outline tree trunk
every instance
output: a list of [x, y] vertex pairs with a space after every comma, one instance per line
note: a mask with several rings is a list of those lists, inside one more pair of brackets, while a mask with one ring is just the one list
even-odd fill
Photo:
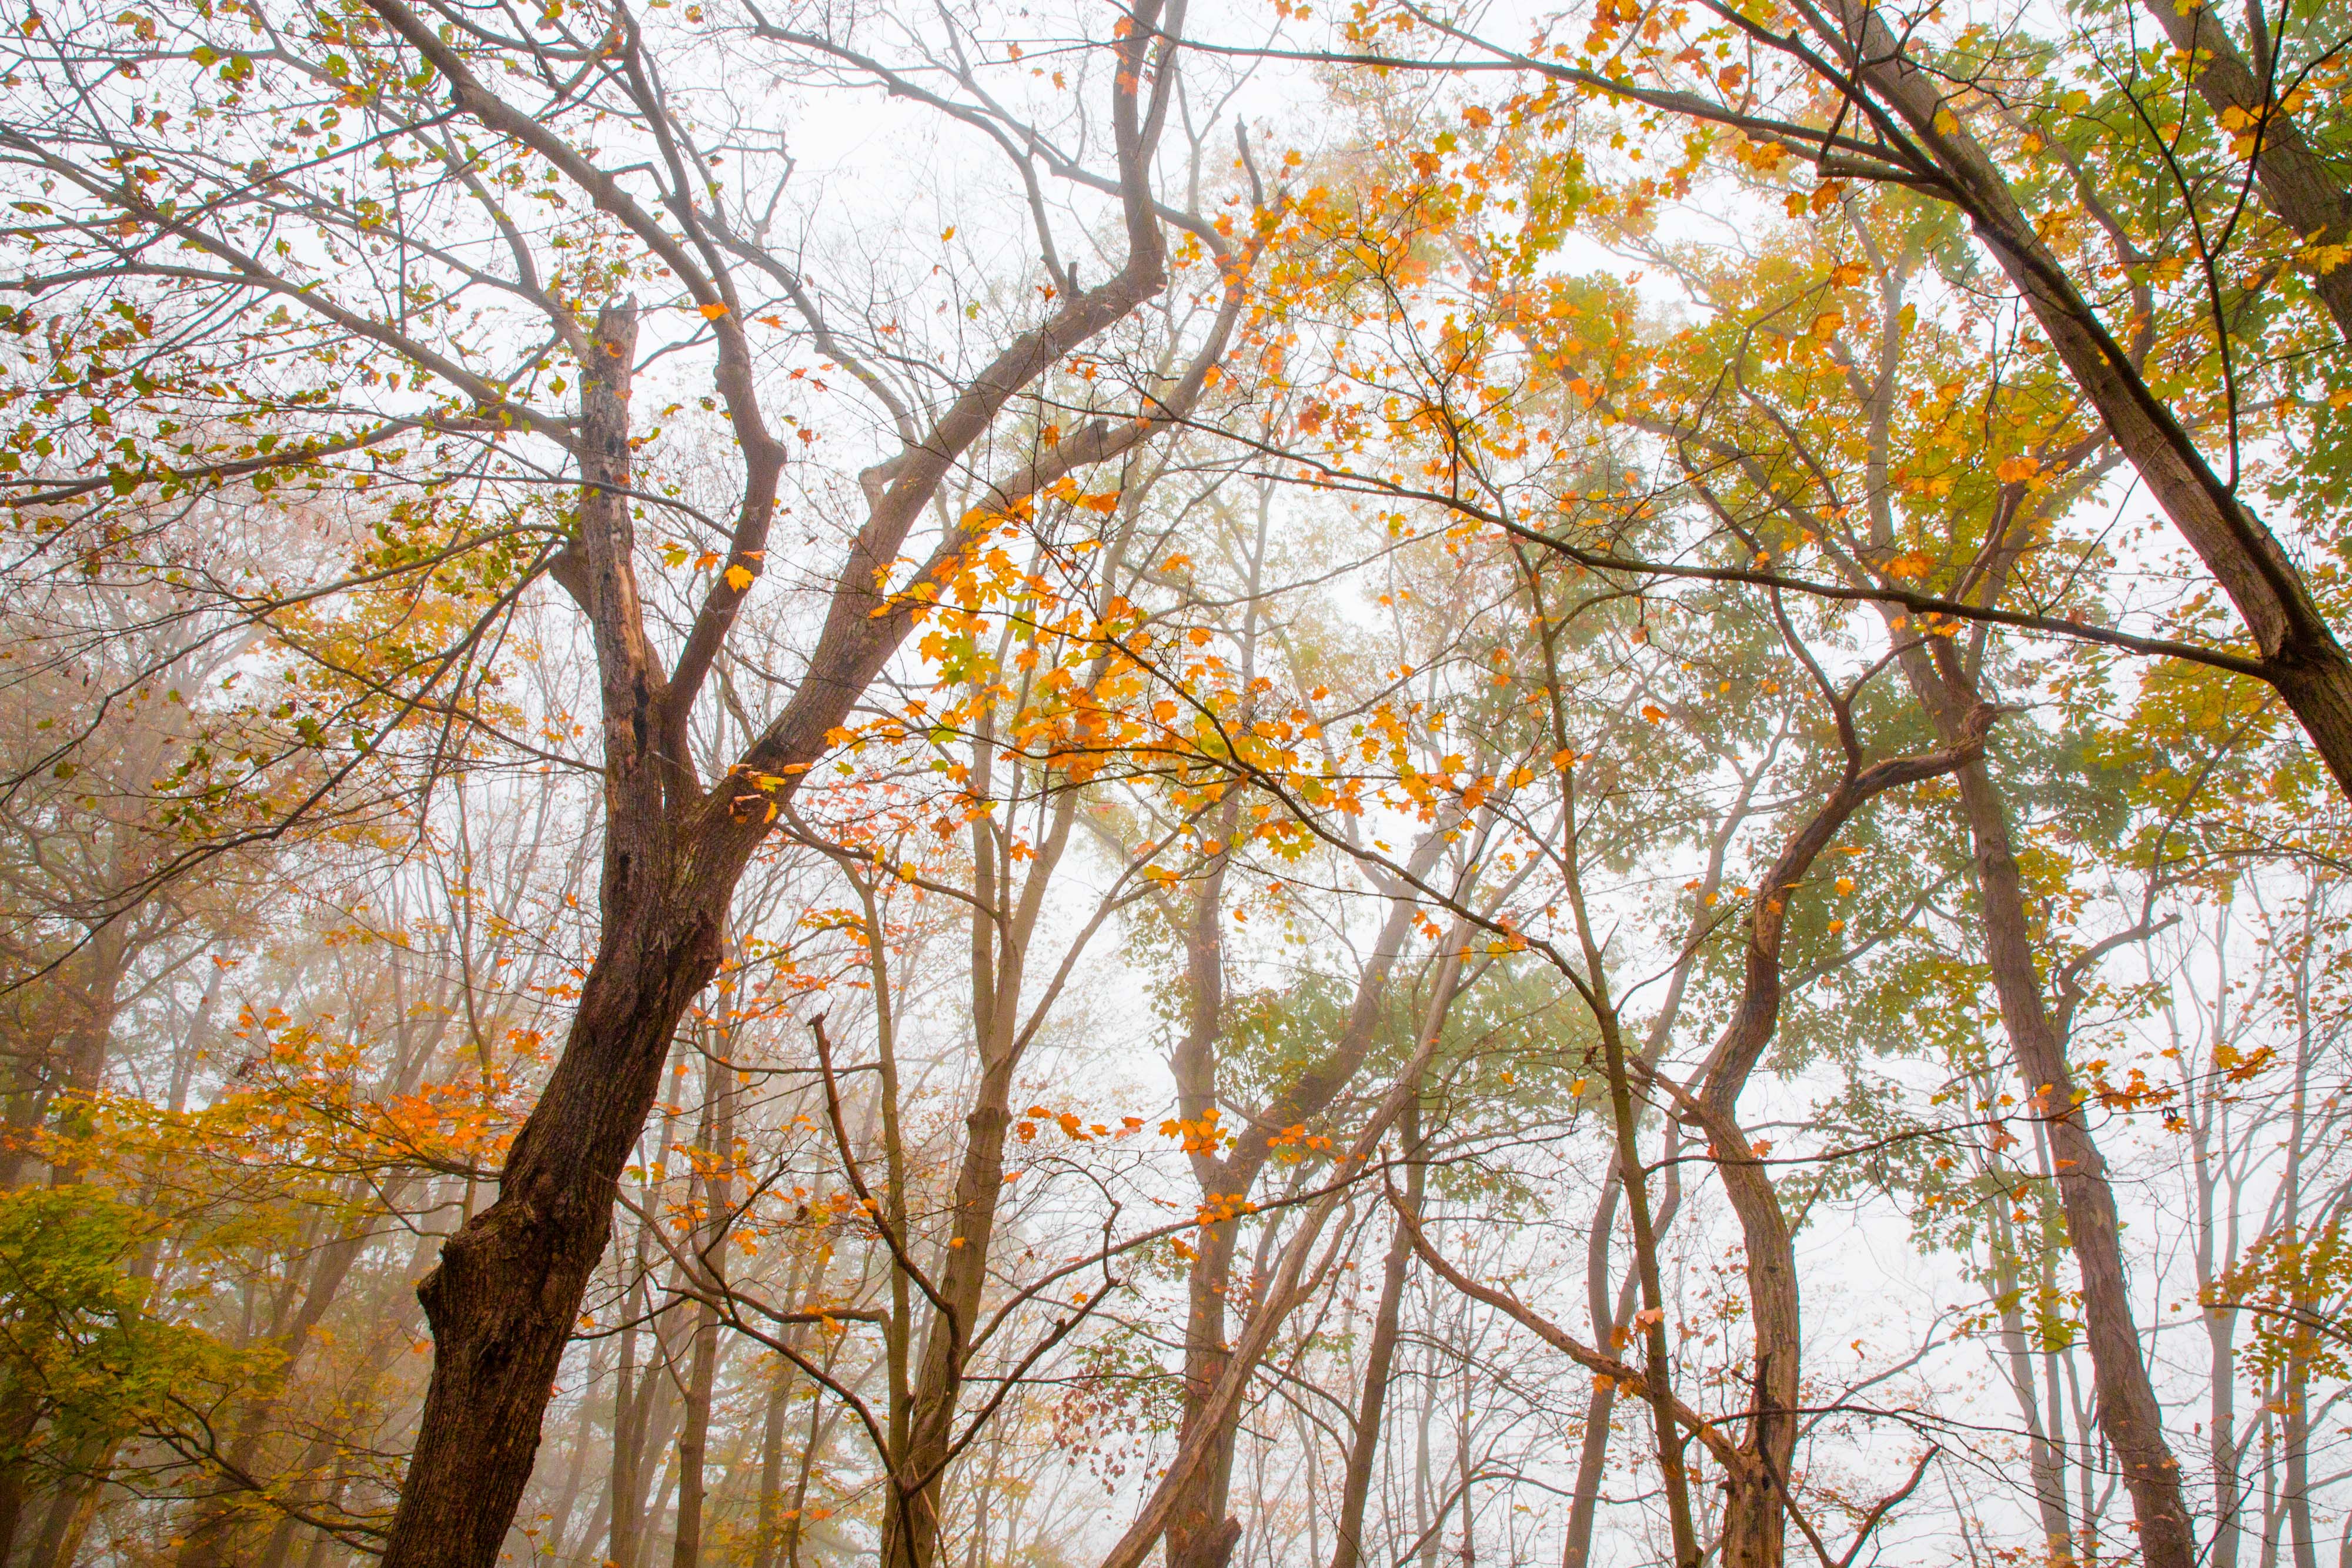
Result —
[[[638, 1330], [634, 1319], [636, 1292], [633, 1285], [624, 1294], [624, 1312], [632, 1318], [622, 1330], [614, 1404], [612, 1452], [607, 1483], [608, 1516], [607, 1560], [625, 1565], [635, 1562], [642, 1490], [637, 1472], [643, 1449], [644, 1416], [650, 1405], [650, 1397], [640, 1397], [636, 1352]], [[649, 1370], [645, 1378], [645, 1394], [650, 1395], [651, 1378]]]
[[[1799, 1405], [1801, 1342], [1799, 1291], [1792, 1237], [1769, 1176], [1738, 1124], [1738, 1100], [1777, 1029], [1782, 1004], [1781, 956], [1788, 909], [1815, 862], [1855, 811], [1883, 792], [1948, 773], [1978, 758], [1994, 711], [1980, 702], [1953, 719], [1942, 751], [1863, 765], [1852, 740], [1843, 773], [1817, 809], [1788, 838], [1751, 903], [1747, 920], [1743, 985], [1729, 1022], [1709, 1058], [1693, 1112], [1701, 1112], [1711, 1158], [1742, 1229], [1749, 1312], [1755, 1350], [1751, 1416], [1744, 1450], [1757, 1461], [1753, 1478], [1728, 1477], [1720, 1552], [1727, 1568], [1779, 1568], [1784, 1558], [1787, 1507]], [[1840, 730], [1851, 734], [1843, 710]]]
[[[733, 891], [781, 803], [908, 633], [911, 611], [883, 588], [915, 524], [1016, 395], [1159, 294], [1167, 279], [1164, 235], [1150, 181], [1175, 46], [1159, 36], [1157, 0], [1146, 0], [1115, 49], [1110, 109], [1127, 258], [1104, 285], [1066, 290], [1045, 320], [1009, 340], [890, 461], [866, 473], [866, 518], [852, 543], [798, 688], [736, 768], [706, 792], [698, 786], [687, 741], [693, 706], [740, 605], [714, 588], [666, 674], [648, 633], [635, 577], [629, 401], [637, 326], [635, 302], [607, 304], [580, 353], [581, 414], [572, 438], [582, 477], [576, 533], [550, 570], [583, 610], [597, 662], [604, 787], [599, 943], [562, 1054], [510, 1150], [497, 1201], [461, 1228], [420, 1290], [436, 1346], [417, 1440], [386, 1542], [383, 1568], [492, 1568], [532, 1466], [557, 1366], [609, 1232], [617, 1181], [646, 1120], [678, 1019], [717, 972]], [[1182, 382], [1146, 416], [1096, 425], [1021, 466], [969, 514], [984, 520], [1086, 465], [1114, 459], [1166, 428], [1197, 399], [1241, 312], [1238, 270], [1224, 309]], [[610, 204], [623, 186], [495, 94], [442, 35], [400, 0], [369, 0], [368, 8], [448, 85], [451, 107], [511, 145], [534, 147]], [[740, 325], [717, 316], [718, 376], [744, 458], [744, 497], [730, 548], [747, 574], [764, 558], [785, 451], [764, 427]], [[948, 1376], [914, 1437], [944, 1456], [968, 1320], [942, 1334]], [[981, 1295], [985, 1234], [945, 1270], [959, 1309]], [[928, 565], [944, 569], [973, 538], [970, 527], [950, 528]], [[1001, 1146], [1004, 1117], [990, 1113], [972, 1147]], [[719, 288], [698, 282], [707, 309]]]
[[[2242, 126], [2258, 138], [2252, 162], [2258, 188], [2266, 204], [2301, 240], [2338, 246], [2352, 240], [2352, 197], [2306, 141], [2297, 121], [2273, 98], [2269, 85], [2248, 65], [2211, 5], [2183, 6], [2175, 0], [2143, 0], [2145, 8], [2178, 49], [2193, 57], [2188, 71], [2215, 116], [2242, 115]], [[2352, 340], [2352, 265], [2324, 268], [2298, 255], [2296, 263], [2346, 338]]]
[[387, 1543], [384, 1568], [490, 1568], [532, 1469], [544, 1409], [590, 1278], [608, 1241], [618, 1178], [653, 1105], [677, 1020], [718, 969], [723, 916], [749, 844], [706, 800], [673, 824], [664, 802], [675, 764], [653, 749], [659, 698], [639, 625], [630, 554], [628, 390], [637, 328], [634, 305], [605, 308], [596, 327], [603, 364], [583, 364], [581, 436], [585, 488], [580, 509], [588, 600], [604, 667], [607, 821], [602, 893], [604, 931], [562, 1056], [510, 1151], [497, 1200], [452, 1236], [420, 1291], [436, 1348], [418, 1439]]
[[[1346, 1466], [1332, 1568], [1360, 1568], [1363, 1559], [1361, 1535], [1368, 1498], [1378, 1455], [1395, 1347], [1399, 1333], [1402, 1301], [1412, 1251], [1410, 1231], [1400, 1222], [1385, 1259], [1381, 1291], [1368, 1353], [1353, 1440]], [[1418, 1220], [1426, 1169], [1420, 1157], [1419, 1106], [1409, 1105], [1401, 1122], [1400, 1142], [1407, 1163], [1404, 1203], [1408, 1216]]]
[[[1987, 956], [2003, 1023], [2027, 1090], [2045, 1128], [2083, 1294], [2085, 1337], [2093, 1362], [2099, 1427], [2121, 1466], [2137, 1523], [2140, 1552], [2147, 1568], [2195, 1568], [2197, 1555], [2176, 1460], [2163, 1435], [2162, 1416], [2143, 1356], [2121, 1249], [2117, 1215], [2103, 1157], [2084, 1118], [2064, 1047], [2048, 1010], [2035, 963], [2024, 894], [2004, 806], [1980, 758], [1958, 770], [1962, 807], [1975, 845], [1974, 873], [1982, 909]], [[1900, 662], [1916, 694], [1940, 728], [1948, 734], [1981, 700], [1946, 639], [1934, 639], [1933, 657], [1916, 645]]]
[[[2352, 796], [2352, 664], [2302, 577], [2274, 536], [2204, 458], [2189, 432], [2112, 336], [2022, 210], [2000, 170], [1958, 119], [1947, 79], [1914, 64], [1881, 15], [1862, 0], [1836, 0], [1837, 28], [1824, 28], [1822, 37], [1933, 155], [1945, 174], [1948, 197], [1969, 217], [1978, 235], [2018, 289], [2056, 352], [2155, 499], [2232, 602], [2257, 647], [2263, 677], [2281, 694], [2342, 790]], [[2142, 1519], [2141, 1538], [2151, 1568], [2189, 1568], [2193, 1546], [2159, 1495], [2165, 1483], [2147, 1479], [2154, 1514]], [[2153, 9], [2172, 0], [2147, 0]]]
[[755, 1542], [752, 1568], [776, 1568], [781, 1535], [782, 1434], [794, 1369], [780, 1358], [766, 1404], [761, 1443], [761, 1460], [755, 1507]]
[[2044, 1539], [2046, 1554], [2053, 1568], [2072, 1568], [2073, 1531], [2066, 1506], [2063, 1454], [2052, 1441], [2037, 1387], [2032, 1354], [2021, 1302], [2024, 1290], [2015, 1268], [2013, 1230], [1995, 1207], [1991, 1246], [2002, 1355], [2008, 1375], [2024, 1421], [2028, 1446], [2029, 1471]]
[[[717, 1307], [707, 1301], [698, 1303], [691, 1343], [690, 1370], [684, 1427], [678, 1448], [678, 1503], [671, 1568], [698, 1568], [706, 1494], [705, 1467], [711, 1408], [717, 1376], [719, 1325]], [[731, 1209], [731, 1181], [726, 1172], [732, 1155], [734, 1130], [734, 1073], [714, 1058], [706, 1061], [704, 1151], [716, 1174], [705, 1178], [706, 1211], [703, 1245], [706, 1258], [722, 1249]]]
[[[311, 1336], [331, 1309], [351, 1270], [367, 1243], [372, 1220], [361, 1219], [320, 1248], [301, 1301], [288, 1322], [276, 1325], [274, 1340], [281, 1359], [260, 1385], [253, 1390], [236, 1418], [227, 1457], [230, 1476], [253, 1473], [269, 1435], [269, 1422], [291, 1384]], [[234, 1561], [228, 1554], [247, 1513], [238, 1506], [245, 1489], [241, 1480], [226, 1479], [214, 1493], [197, 1503], [176, 1561], [180, 1568], [212, 1568]], [[388, 1209], [395, 1207], [407, 1190], [407, 1181], [396, 1180], [383, 1186], [380, 1199]]]

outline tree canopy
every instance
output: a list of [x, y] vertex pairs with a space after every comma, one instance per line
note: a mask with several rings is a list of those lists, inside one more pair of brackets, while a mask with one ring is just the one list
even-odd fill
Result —
[[1607, 0], [1536, 8], [635, 0], [66, 0], [0, 31], [0, 1566], [613, 1568], [1472, 1568], [2352, 1564], [2352, 16], [2319, 2]]

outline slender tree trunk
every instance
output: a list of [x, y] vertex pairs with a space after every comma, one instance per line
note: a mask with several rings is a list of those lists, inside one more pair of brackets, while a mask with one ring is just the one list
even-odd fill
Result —
[[[1750, 1322], [1755, 1352], [1751, 1416], [1744, 1450], [1757, 1461], [1753, 1478], [1733, 1478], [1725, 1497], [1721, 1552], [1726, 1568], [1779, 1568], [1783, 1560], [1801, 1380], [1801, 1333], [1793, 1239], [1771, 1179], [1738, 1124], [1738, 1101], [1777, 1029], [1782, 1004], [1781, 956], [1788, 910], [1817, 860], [1856, 810], [1884, 792], [1949, 773], [1979, 757], [1994, 710], [1979, 702], [1956, 718], [1942, 751], [1890, 759], [1864, 767], [1851, 740], [1843, 773], [1818, 807], [1788, 838], [1748, 908], [1743, 985], [1731, 1019], [1709, 1059], [1693, 1112], [1701, 1113], [1714, 1165], [1742, 1229]], [[1841, 712], [1842, 734], [1851, 728]]]
[[[2103, 1157], [2084, 1117], [2065, 1050], [2044, 999], [2007, 813], [1980, 758], [1958, 770], [1962, 809], [1974, 842], [1974, 873], [1981, 905], [1986, 952], [2005, 1030], [2046, 1135], [2081, 1284], [2086, 1340], [2093, 1362], [2099, 1427], [2121, 1466], [2138, 1524], [2139, 1546], [2147, 1568], [2195, 1568], [2196, 1553], [2178, 1465], [2163, 1434], [2162, 1416], [2143, 1356], [2120, 1245], [2118, 1218]], [[1935, 639], [1934, 657], [1915, 646], [1902, 660], [1904, 671], [1933, 718], [1948, 734], [1982, 702], [1946, 639]]]
[[601, 1381], [601, 1370], [592, 1357], [588, 1388], [583, 1391], [562, 1490], [550, 1511], [549, 1552], [561, 1560], [571, 1540], [571, 1521], [585, 1479], [586, 1459], [593, 1434], [592, 1398], [594, 1383]]
[[641, 1375], [635, 1360], [640, 1330], [635, 1321], [643, 1296], [636, 1281], [643, 1274], [641, 1246], [637, 1261], [639, 1266], [624, 1292], [624, 1311], [628, 1320], [622, 1330], [614, 1401], [613, 1438], [607, 1490], [609, 1533], [606, 1557], [624, 1568], [635, 1562], [643, 1490], [639, 1474], [653, 1384], [650, 1366]]
[[[1324, 1113], [1360, 1070], [1387, 1004], [1393, 971], [1411, 933], [1414, 904], [1394, 897], [1357, 980], [1348, 1016], [1328, 1051], [1301, 1070], [1235, 1133], [1229, 1155], [1196, 1151], [1191, 1160], [1203, 1205], [1231, 1210], [1253, 1193], [1275, 1149], [1270, 1139]], [[1196, 1124], [1214, 1113], [1218, 1103], [1217, 1048], [1222, 1033], [1222, 862], [1198, 893], [1186, 947], [1190, 1013], [1187, 1036], [1174, 1061], [1180, 1114]], [[1202, 1227], [1188, 1284], [1184, 1416], [1179, 1443], [1202, 1432], [1203, 1407], [1230, 1364], [1225, 1313], [1240, 1220], [1230, 1217]], [[1240, 1521], [1229, 1514], [1233, 1450], [1239, 1428], [1230, 1425], [1205, 1436], [1213, 1449], [1176, 1504], [1165, 1542], [1167, 1568], [1222, 1568], [1241, 1534]], [[1407, 866], [1415, 881], [1429, 874], [1444, 845], [1444, 834], [1429, 833], [1417, 841]], [[1219, 825], [1220, 836], [1231, 838], [1242, 800], [1235, 794]], [[1438, 1003], [1440, 1024], [1451, 994]]]
[[2073, 1555], [2073, 1531], [2066, 1507], [2063, 1458], [2048, 1435], [2021, 1301], [2024, 1290], [2016, 1271], [2010, 1226], [1997, 1219], [1993, 1244], [1995, 1280], [2002, 1350], [2007, 1374], [2025, 1423], [2028, 1443], [2029, 1473], [2042, 1525], [2047, 1555], [2053, 1568], [2069, 1568]]
[[[678, 1511], [671, 1568], [699, 1568], [706, 1493], [705, 1463], [719, 1361], [719, 1326], [717, 1307], [708, 1301], [698, 1302], [691, 1341], [690, 1367], [684, 1427], [678, 1451]], [[734, 1073], [714, 1058], [706, 1062], [704, 1152], [715, 1173], [703, 1180], [706, 1200], [705, 1258], [721, 1251], [730, 1217], [731, 1181], [726, 1171], [733, 1156], [734, 1116]]]
[[100, 1502], [121, 1440], [118, 1437], [89, 1438], [79, 1448], [75, 1463], [51, 1498], [44, 1527], [29, 1558], [30, 1568], [70, 1568]]
[[[41, 1406], [37, 1389], [12, 1382], [5, 1396], [0, 1396], [0, 1453], [13, 1453], [29, 1441], [39, 1421]], [[29, 1489], [27, 1465], [18, 1460], [0, 1465], [0, 1565], [8, 1563], [23, 1520]]]
[[[1353, 1439], [1347, 1460], [1331, 1568], [1360, 1568], [1363, 1561], [1362, 1527], [1378, 1456], [1396, 1343], [1399, 1334], [1402, 1297], [1412, 1252], [1410, 1231], [1400, 1222], [1384, 1261], [1381, 1290], [1367, 1355]], [[1421, 1211], [1425, 1169], [1422, 1160], [1418, 1103], [1408, 1107], [1401, 1122], [1400, 1143], [1406, 1162], [1405, 1208], [1416, 1221]]]
[[782, 1437], [794, 1367], [780, 1360], [766, 1403], [761, 1442], [761, 1459], [755, 1509], [755, 1542], [752, 1568], [775, 1568], [781, 1542]]
[[[362, 1218], [320, 1248], [300, 1301], [290, 1312], [273, 1312], [272, 1338], [280, 1359], [265, 1382], [250, 1392], [233, 1426], [227, 1458], [231, 1475], [254, 1472], [270, 1435], [270, 1422], [292, 1383], [311, 1337], [339, 1298], [344, 1282], [367, 1243], [372, 1222]], [[245, 1490], [243, 1482], [230, 1479], [196, 1504], [177, 1558], [179, 1568], [210, 1568], [233, 1562], [229, 1552], [247, 1515], [238, 1505]], [[407, 1190], [405, 1182], [394, 1182], [386, 1186], [382, 1201], [388, 1207], [396, 1206]]]
[[2210, 1568], [2236, 1568], [2242, 1532], [2243, 1487], [2241, 1451], [2236, 1433], [2235, 1379], [2237, 1375], [2234, 1312], [2209, 1309], [2204, 1315], [2209, 1351], [2209, 1416], [2211, 1432], [2215, 1519]]
[[1433, 1455], [1431, 1438], [1434, 1415], [1436, 1344], [1433, 1340], [1425, 1347], [1417, 1414], [1414, 1469], [1414, 1516], [1419, 1568], [1434, 1568], [1436, 1558], [1435, 1536]]
[[809, 1423], [797, 1465], [792, 1503], [785, 1521], [784, 1549], [788, 1568], [800, 1568], [800, 1553], [806, 1519], [808, 1492], [814, 1468], [829, 1427], [823, 1418], [824, 1400], [812, 1399]]
[[[1595, 1382], [1588, 1395], [1577, 1471], [1563, 1543], [1562, 1568], [1588, 1568], [1606, 1461], [1615, 1391], [1614, 1383]], [[1613, 1168], [1605, 1177], [1587, 1238], [1587, 1304], [1594, 1345], [1614, 1348], [1618, 1328], [1631, 1321], [1634, 1281], [1630, 1272], [1612, 1298], [1610, 1260], [1615, 1209], [1622, 1190]]]
[[2281, 1373], [2284, 1409], [2282, 1416], [2283, 1501], [2294, 1568], [2317, 1568], [2316, 1540], [2312, 1507], [2309, 1460], [2309, 1380], [2305, 1360], [2300, 1354], [2290, 1354]]

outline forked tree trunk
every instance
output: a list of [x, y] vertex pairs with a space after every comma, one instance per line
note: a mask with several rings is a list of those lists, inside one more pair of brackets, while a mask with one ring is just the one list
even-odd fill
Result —
[[634, 305], [604, 310], [583, 375], [581, 545], [588, 610], [600, 649], [606, 754], [606, 829], [601, 895], [605, 927], [562, 1056], [509, 1153], [498, 1199], [451, 1237], [420, 1291], [436, 1350], [420, 1433], [386, 1548], [385, 1568], [489, 1568], [533, 1467], [545, 1407], [589, 1280], [608, 1241], [617, 1182], [653, 1105], [677, 1019], [719, 967], [723, 917], [756, 834], [732, 820], [725, 790], [668, 809], [677, 765], [658, 754], [658, 678], [646, 655], [631, 559], [629, 389], [637, 325]]
[[[1188, 1283], [1184, 1416], [1178, 1443], [1198, 1437], [1211, 1448], [1176, 1503], [1164, 1544], [1167, 1568], [1223, 1568], [1241, 1534], [1240, 1521], [1228, 1512], [1237, 1418], [1210, 1429], [1203, 1408], [1231, 1364], [1225, 1310], [1241, 1219], [1234, 1218], [1202, 1226]], [[1349, 1012], [1329, 1048], [1236, 1129], [1231, 1153], [1195, 1152], [1191, 1161], [1204, 1205], [1234, 1208], [1250, 1197], [1275, 1151], [1274, 1138], [1324, 1113], [1361, 1069], [1385, 1010], [1393, 973], [1410, 936], [1415, 905], [1399, 894], [1391, 902], [1356, 984]], [[1187, 1037], [1174, 1061], [1181, 1114], [1195, 1123], [1218, 1103], [1217, 1046], [1222, 1038], [1222, 863], [1199, 892], [1187, 944], [1188, 986], [1192, 1000]], [[1427, 877], [1446, 845], [1444, 833], [1431, 831], [1417, 842], [1406, 866], [1413, 882]], [[1229, 810], [1219, 828], [1229, 840], [1236, 816]]]
[[[1066, 292], [1047, 319], [1007, 342], [892, 459], [862, 476], [867, 506], [797, 691], [730, 773], [702, 790], [688, 758], [688, 717], [767, 549], [784, 450], [762, 422], [748, 341], [713, 282], [612, 175], [496, 94], [449, 40], [401, 0], [367, 0], [368, 8], [447, 84], [452, 110], [545, 159], [688, 277], [719, 342], [717, 377], [743, 455], [744, 497], [730, 542], [731, 570], [711, 590], [667, 674], [647, 634], [635, 577], [629, 396], [636, 333], [635, 303], [607, 305], [580, 351], [581, 416], [572, 437], [583, 480], [576, 534], [551, 570], [584, 611], [597, 662], [604, 783], [600, 938], [562, 1052], [510, 1150], [496, 1202], [463, 1225], [420, 1290], [436, 1348], [416, 1443], [386, 1543], [383, 1568], [491, 1568], [529, 1478], [557, 1367], [608, 1234], [618, 1180], [652, 1107], [677, 1022], [718, 970], [733, 891], [778, 806], [905, 637], [911, 617], [884, 589], [911, 530], [1015, 396], [1159, 293], [1168, 278], [1164, 236], [1150, 183], [1153, 156], [1174, 87], [1171, 43], [1159, 37], [1160, 5], [1145, 0], [1116, 44], [1109, 112], [1128, 256], [1104, 285]], [[927, 568], [944, 569], [1001, 513], [1084, 466], [1113, 460], [1167, 428], [1197, 400], [1239, 314], [1241, 267], [1234, 267], [1217, 327], [1180, 381], [1141, 418], [1100, 421], [1016, 469], [941, 539]], [[935, 1416], [944, 1433], [955, 1408], [952, 1377]], [[950, 1262], [950, 1290], [980, 1293]]]

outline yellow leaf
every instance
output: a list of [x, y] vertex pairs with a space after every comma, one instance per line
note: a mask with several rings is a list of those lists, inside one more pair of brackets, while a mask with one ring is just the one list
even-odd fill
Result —
[[2004, 460], [1998, 465], [1997, 476], [2002, 483], [2015, 483], [2030, 479], [2039, 473], [2040, 466], [2038, 459], [2029, 455], [2019, 455]]
[[725, 580], [730, 588], [739, 593], [746, 591], [754, 580], [754, 573], [748, 568], [739, 563], [729, 567], [725, 574]]

